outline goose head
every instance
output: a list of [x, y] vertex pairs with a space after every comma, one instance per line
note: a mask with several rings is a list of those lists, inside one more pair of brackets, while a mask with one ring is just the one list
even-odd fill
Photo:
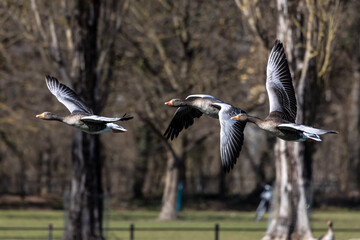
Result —
[[43, 112], [43, 113], [36, 115], [36, 117], [44, 120], [59, 120], [59, 117], [56, 115], [50, 112]]
[[248, 120], [248, 115], [244, 113], [241, 113], [231, 118], [231, 120], [241, 121], [243, 122]]
[[184, 102], [182, 100], [178, 99], [173, 99], [167, 102], [165, 102], [165, 106], [166, 105], [174, 107], [179, 107], [184, 105]]
[[333, 227], [333, 223], [330, 219], [327, 223], [328, 227], [331, 228]]

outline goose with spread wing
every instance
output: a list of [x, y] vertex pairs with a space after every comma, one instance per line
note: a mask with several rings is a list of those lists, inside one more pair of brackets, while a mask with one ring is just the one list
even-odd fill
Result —
[[248, 115], [245, 113], [241, 113], [231, 118], [232, 120], [236, 120], [242, 122], [252, 122], [262, 129], [267, 131], [284, 140], [289, 141], [305, 141], [309, 140], [316, 141], [321, 141], [320, 135], [331, 133], [337, 133], [336, 131], [320, 129], [304, 125], [300, 125], [295, 123], [297, 108], [295, 93], [288, 64], [282, 43], [277, 40], [270, 54], [268, 61], [266, 87], [269, 99], [270, 107], [270, 113], [264, 120], [257, 117]]
[[246, 122], [239, 122], [229, 119], [236, 114], [243, 113], [245, 112], [239, 108], [238, 108], [224, 102], [210, 95], [197, 94], [188, 96], [185, 100], [173, 99], [165, 103], [168, 106], [176, 107], [177, 109], [169, 125], [164, 134], [165, 137], [172, 140], [177, 137], [184, 128], [186, 129], [194, 123], [194, 118], [199, 118], [204, 114], [210, 116], [210, 117], [219, 119], [221, 128], [220, 133], [220, 149], [222, 166], [224, 171], [228, 172], [232, 169], [238, 158], [242, 147], [244, 136], [243, 132], [246, 124]]
[[94, 134], [99, 134], [112, 131], [112, 132], [117, 133], [126, 132], [127, 130], [121, 126], [113, 123], [119, 121], [126, 121], [134, 118], [125, 114], [123, 117], [114, 118], [110, 118], [96, 115], [94, 115], [92, 110], [88, 107], [86, 105], [73, 90], [61, 83], [55, 78], [47, 75], [45, 78], [47, 87], [53, 95], [55, 95], [58, 101], [65, 105], [65, 106], [72, 114], [62, 117], [50, 112], [45, 112], [35, 116], [38, 118], [45, 120], [52, 120], [59, 121], [71, 126], [79, 129], [87, 133]]

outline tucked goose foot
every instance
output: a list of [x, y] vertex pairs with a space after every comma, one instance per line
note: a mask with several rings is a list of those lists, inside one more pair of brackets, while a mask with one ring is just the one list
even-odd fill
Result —
[[121, 126], [118, 125], [113, 123], [107, 123], [107, 127], [108, 129], [110, 128], [113, 133], [120, 133], [127, 132], [127, 130]]
[[306, 139], [306, 141], [319, 142], [321, 142], [322, 141], [320, 137], [316, 134], [303, 132], [303, 135]]
[[126, 129], [124, 130], [112, 129], [112, 132], [115, 133], [123, 133], [127, 131]]

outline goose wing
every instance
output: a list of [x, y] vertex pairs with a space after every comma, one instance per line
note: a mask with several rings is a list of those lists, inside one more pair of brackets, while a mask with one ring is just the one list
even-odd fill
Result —
[[175, 113], [169, 125], [164, 134], [164, 135], [168, 140], [169, 138], [172, 140], [177, 137], [180, 132], [185, 128], [186, 129], [194, 123], [194, 118], [199, 118], [203, 115], [201, 111], [190, 106], [186, 106], [188, 107], [179, 107]]
[[338, 132], [331, 130], [320, 129], [304, 125], [300, 125], [293, 123], [287, 123], [285, 124], [279, 124], [277, 127], [277, 128], [287, 130], [294, 131], [298, 131], [310, 133], [320, 135], [330, 133], [338, 134], [336, 133]]
[[213, 103], [212, 105], [216, 107], [220, 108], [219, 115], [219, 119], [221, 127], [220, 134], [220, 150], [222, 166], [225, 172], [229, 172], [233, 167], [236, 163], [238, 157], [242, 148], [244, 137], [244, 133], [243, 133], [246, 123], [246, 122], [235, 121], [230, 119], [231, 117], [236, 115], [240, 113], [246, 113], [240, 109], [225, 103]]
[[66, 108], [72, 113], [76, 111], [83, 112], [90, 114], [93, 114], [92, 110], [88, 107], [86, 105], [73, 90], [66, 86], [66, 85], [59, 83], [59, 81], [54, 77], [47, 75], [45, 79], [48, 88], [53, 95], [55, 95], [58, 101], [65, 105]]
[[[215, 114], [212, 110], [211, 103], [222, 102], [218, 99], [210, 95], [202, 94], [195, 94], [193, 95], [189, 95], [185, 100], [190, 103], [193, 103], [188, 106], [184, 107], [179, 107], [175, 113], [169, 125], [164, 134], [165, 137], [172, 140], [177, 137], [180, 132], [185, 128], [186, 129], [194, 123], [194, 118], [199, 118], [202, 116], [203, 112], [207, 114]], [[217, 109], [216, 113], [217, 116]], [[198, 109], [203, 109], [201, 110]]]
[[126, 114], [122, 117], [116, 118], [112, 118], [106, 117], [95, 115], [91, 115], [82, 117], [81, 120], [85, 122], [93, 122], [108, 123], [120, 121], [126, 121], [132, 119], [133, 117]]
[[194, 99], [199, 98], [205, 98], [210, 99], [215, 102], [222, 102], [222, 101], [210, 95], [202, 94], [192, 94], [194, 95], [190, 95], [186, 97], [186, 100]]
[[291, 122], [295, 122], [297, 110], [297, 106], [294, 88], [293, 86], [292, 79], [284, 50], [283, 45], [280, 41], [277, 40], [270, 54], [268, 61], [267, 70], [267, 74], [266, 87], [269, 99], [270, 107], [270, 113], [276, 111], [280, 112], [285, 114], [286, 120]]

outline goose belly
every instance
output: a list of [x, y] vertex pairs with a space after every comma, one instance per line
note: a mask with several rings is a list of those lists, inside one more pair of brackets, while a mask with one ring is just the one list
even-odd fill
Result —
[[275, 136], [286, 141], [295, 141], [299, 142], [307, 140], [306, 139], [302, 137], [300, 133], [299, 132], [283, 130], [279, 130], [273, 133]]
[[205, 114], [213, 118], [219, 119], [218, 118], [219, 110], [211, 105], [212, 101], [198, 101], [193, 104], [193, 107], [199, 110], [204, 114]]
[[108, 128], [105, 128], [101, 130], [95, 131], [97, 130], [92, 130], [81, 128], [79, 129], [82, 130], [84, 132], [91, 134], [99, 134], [109, 132], [112, 130]]
[[91, 123], [81, 123], [83, 124], [77, 124], [72, 126], [76, 128], [77, 128], [83, 131], [84, 132], [91, 134], [100, 134], [102, 133], [111, 131], [111, 129], [108, 129], [105, 124]]

